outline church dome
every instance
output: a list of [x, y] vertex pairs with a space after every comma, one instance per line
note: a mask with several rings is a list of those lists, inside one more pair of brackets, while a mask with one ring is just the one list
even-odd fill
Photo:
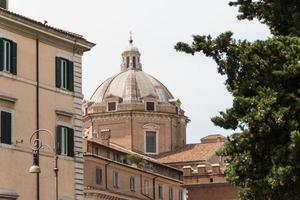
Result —
[[101, 84], [94, 93], [91, 98], [91, 101], [99, 103], [105, 100], [105, 98], [113, 96], [117, 97], [122, 98], [123, 102], [138, 102], [142, 101], [142, 98], [147, 97], [155, 97], [158, 102], [167, 102], [174, 98], [167, 88], [163, 84], [153, 77], [142, 71], [138, 70], [129, 69], [122, 72], [108, 79]]
[[148, 97], [156, 99], [157, 102], [168, 103], [172, 99], [174, 99], [173, 95], [169, 91], [162, 83], [150, 75], [142, 71], [142, 66], [140, 62], [140, 53], [138, 49], [132, 43], [132, 38], [128, 47], [126, 47], [122, 54], [121, 72], [109, 78], [100, 85], [96, 90], [92, 96], [90, 100], [93, 102], [98, 103], [104, 102], [106, 98], [116, 97], [121, 98], [122, 102], [142, 102], [143, 98], [148, 98]]

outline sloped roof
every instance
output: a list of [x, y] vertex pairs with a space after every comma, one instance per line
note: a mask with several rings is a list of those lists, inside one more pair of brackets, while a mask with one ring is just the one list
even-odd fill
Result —
[[216, 143], [204, 143], [188, 144], [174, 152], [163, 155], [161, 157], [157, 158], [158, 161], [164, 163], [180, 163], [189, 162], [202, 161], [206, 161], [208, 160], [223, 146], [224, 142], [220, 142]]
[[4, 9], [0, 7], [0, 15], [2, 15], [22, 22], [28, 25], [33, 25], [41, 29], [41, 30], [45, 30], [54, 33], [59, 33], [63, 35], [68, 38], [75, 38], [81, 41], [86, 43], [91, 47], [95, 46], [95, 44], [86, 40], [82, 35], [78, 34], [65, 30], [51, 26], [33, 19], [27, 17], [13, 12], [6, 9]]

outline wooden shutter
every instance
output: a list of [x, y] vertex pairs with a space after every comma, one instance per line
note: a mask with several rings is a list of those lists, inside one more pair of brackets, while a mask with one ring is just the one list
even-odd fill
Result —
[[17, 45], [16, 43], [11, 41], [10, 43], [11, 45], [11, 65], [10, 72], [15, 75], [17, 75]]
[[1, 111], [1, 143], [10, 144], [11, 144], [11, 132], [12, 128], [11, 126], [11, 122], [12, 116], [11, 118], [11, 113], [3, 111]]
[[59, 88], [61, 87], [61, 80], [62, 82], [61, 77], [61, 58], [57, 57], [56, 58], [56, 87]]
[[4, 67], [4, 62], [3, 64], [4, 60], [4, 49], [3, 38], [0, 38], [0, 71], [3, 71]]
[[68, 150], [68, 156], [69, 156], [73, 157], [74, 155], [74, 130], [70, 128], [68, 128], [68, 134], [67, 132], [68, 138], [68, 148], [67, 146]]
[[68, 61], [67, 78], [67, 89], [71, 91], [74, 91], [74, 63], [70, 61]]
[[62, 145], [61, 140], [62, 142], [62, 126], [58, 125], [56, 129], [56, 150], [58, 155], [62, 154], [61, 153], [61, 149]]

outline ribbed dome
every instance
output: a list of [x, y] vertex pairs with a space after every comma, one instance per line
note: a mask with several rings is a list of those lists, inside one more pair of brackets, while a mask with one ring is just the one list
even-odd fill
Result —
[[143, 97], [151, 96], [156, 97], [158, 102], [169, 102], [170, 99], [174, 99], [173, 96], [163, 84], [153, 77], [140, 70], [128, 69], [112, 77], [103, 82], [96, 90], [92, 96], [91, 101], [98, 103], [103, 102], [106, 97], [116, 96], [122, 98], [123, 102], [141, 102]]

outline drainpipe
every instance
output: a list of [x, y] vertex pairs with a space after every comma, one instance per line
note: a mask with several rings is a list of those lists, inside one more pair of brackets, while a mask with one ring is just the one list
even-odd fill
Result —
[[[39, 39], [37, 35], [36, 42], [36, 130], [39, 130]], [[37, 200], [40, 200], [40, 182], [39, 173], [37, 173], [36, 176], [36, 183], [37, 185], [36, 190]], [[37, 152], [37, 165], [39, 165], [39, 149]], [[39, 141], [39, 132], [37, 132], [36, 137], [38, 143]], [[36, 145], [39, 146], [39, 144]]]

